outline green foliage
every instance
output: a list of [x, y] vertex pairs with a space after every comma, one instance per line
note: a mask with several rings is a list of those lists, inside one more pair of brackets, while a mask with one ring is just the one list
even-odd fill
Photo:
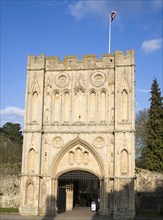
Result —
[[18, 208], [4, 208], [0, 207], [0, 212], [5, 213], [18, 213], [19, 212]]
[[150, 102], [149, 117], [148, 121], [146, 125], [147, 133], [147, 137], [146, 141], [145, 146], [143, 149], [142, 155], [143, 163], [143, 168], [153, 171], [163, 172], [163, 97], [161, 97], [161, 93], [156, 79], [154, 79], [151, 88], [151, 97], [149, 100]]
[[0, 153], [1, 151], [0, 158], [0, 163], [14, 163], [21, 162], [22, 154], [22, 146], [23, 138], [21, 130], [20, 124], [16, 124], [9, 122], [8, 122], [1, 128], [0, 129]]
[[145, 109], [141, 110], [137, 113], [136, 118], [135, 125], [136, 131], [135, 135], [136, 141], [136, 166], [138, 167], [142, 167], [143, 162], [141, 157], [142, 155], [142, 151], [145, 145], [146, 145], [147, 139], [147, 125], [146, 127], [148, 120], [148, 109]]
[[22, 134], [20, 124], [16, 123], [7, 122], [7, 124], [6, 122], [4, 126], [3, 124], [2, 131], [3, 133], [7, 134], [11, 141], [17, 141], [22, 140]]

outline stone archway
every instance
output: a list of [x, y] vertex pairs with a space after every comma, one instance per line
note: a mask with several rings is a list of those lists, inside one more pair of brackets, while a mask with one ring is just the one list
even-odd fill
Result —
[[[54, 184], [54, 190], [53, 194], [56, 199], [57, 197], [56, 206], [58, 210], [60, 198], [58, 196], [58, 192], [62, 196], [63, 200], [67, 200], [66, 204], [61, 207], [62, 211], [65, 210], [72, 210], [73, 206], [78, 202], [76, 196], [80, 194], [79, 192], [75, 192], [73, 189], [76, 183], [71, 178], [67, 178], [67, 184], [65, 181], [62, 188], [60, 180], [65, 174], [71, 173], [73, 177], [75, 172], [82, 175], [87, 175], [87, 180], [94, 177], [97, 181], [96, 192], [95, 198], [97, 203], [99, 197], [103, 197], [103, 191], [101, 181], [104, 177], [104, 169], [102, 161], [100, 157], [96, 151], [89, 144], [77, 137], [76, 139], [72, 141], [66, 146], [57, 154], [53, 160], [51, 168], [51, 176], [55, 179]], [[90, 191], [85, 194], [87, 202], [86, 200], [87, 206], [90, 198], [91, 199], [89, 193], [93, 193]], [[85, 190], [88, 190], [89, 184], [93, 183], [89, 183], [85, 185]], [[78, 205], [82, 205], [82, 202], [81, 203]], [[80, 182], [79, 185], [80, 188]], [[60, 190], [60, 192], [57, 191]], [[72, 195], [75, 194], [75, 198], [74, 195]]]
[[99, 194], [100, 182], [98, 177], [93, 174], [89, 172], [78, 170], [73, 170], [75, 171], [70, 171], [63, 174], [58, 178], [57, 202], [58, 212], [59, 213], [66, 211], [71, 211], [76, 207], [91, 207], [91, 205], [92, 201], [96, 203], [98, 210], [99, 204], [99, 200], [100, 196]]
[[83, 140], [81, 140], [78, 136], [77, 138], [67, 144], [53, 159], [51, 166], [51, 176], [55, 178], [57, 178], [62, 174], [69, 171], [74, 170], [84, 170], [92, 173], [99, 177], [101, 179], [105, 176], [103, 163], [101, 158], [99, 154], [95, 151], [93, 147]]

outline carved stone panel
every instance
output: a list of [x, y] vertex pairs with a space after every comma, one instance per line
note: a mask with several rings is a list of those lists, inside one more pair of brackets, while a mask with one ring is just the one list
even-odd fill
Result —
[[63, 172], [66, 166], [67, 171], [69, 169], [86, 169], [90, 170], [98, 175], [100, 172], [100, 170], [99, 165], [94, 156], [90, 150], [83, 146], [79, 144], [77, 144], [66, 152], [61, 159], [59, 165], [58, 163], [57, 173]]
[[53, 138], [52, 142], [52, 146], [56, 148], [59, 148], [63, 146], [63, 139], [61, 137], [57, 136]]
[[96, 148], [100, 148], [104, 147], [104, 145], [105, 143], [103, 138], [99, 136], [95, 138], [93, 142], [93, 144]]
[[68, 74], [64, 73], [59, 73], [55, 78], [55, 83], [58, 87], [62, 87], [61, 88], [66, 86], [69, 82], [69, 78]]
[[94, 86], [98, 87], [103, 85], [105, 82], [106, 81], [106, 77], [104, 73], [99, 71], [95, 72], [91, 75], [91, 82]]

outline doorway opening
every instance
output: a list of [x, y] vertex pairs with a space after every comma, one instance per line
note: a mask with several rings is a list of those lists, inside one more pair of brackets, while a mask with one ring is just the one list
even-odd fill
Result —
[[89, 172], [77, 170], [78, 171], [73, 171], [67, 172], [62, 175], [58, 178], [58, 192], [57, 199], [58, 213], [64, 212], [67, 211], [72, 211], [74, 207], [91, 207], [91, 202], [95, 202], [98, 209], [99, 205], [99, 186], [100, 186], [99, 182], [99, 178], [93, 174]]

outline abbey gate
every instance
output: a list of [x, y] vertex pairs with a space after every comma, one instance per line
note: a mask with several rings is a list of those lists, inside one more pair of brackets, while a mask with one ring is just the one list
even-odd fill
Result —
[[94, 55], [86, 55], [79, 61], [76, 56], [66, 56], [62, 62], [58, 57], [50, 57], [43, 55], [37, 57], [33, 56], [28, 56], [26, 92], [26, 108], [24, 134], [23, 153], [21, 184], [21, 197], [20, 214], [25, 215], [52, 215], [69, 210], [73, 210], [74, 207], [90, 206], [92, 201], [96, 202], [96, 207], [101, 215], [110, 215], [114, 217], [123, 216], [132, 218], [135, 214], [134, 179], [135, 157], [134, 128], [135, 130], [134, 117], [135, 98], [134, 89], [134, 50], [129, 50], [125, 55], [120, 51], [115, 51], [115, 54], [105, 54], [100, 60]]

